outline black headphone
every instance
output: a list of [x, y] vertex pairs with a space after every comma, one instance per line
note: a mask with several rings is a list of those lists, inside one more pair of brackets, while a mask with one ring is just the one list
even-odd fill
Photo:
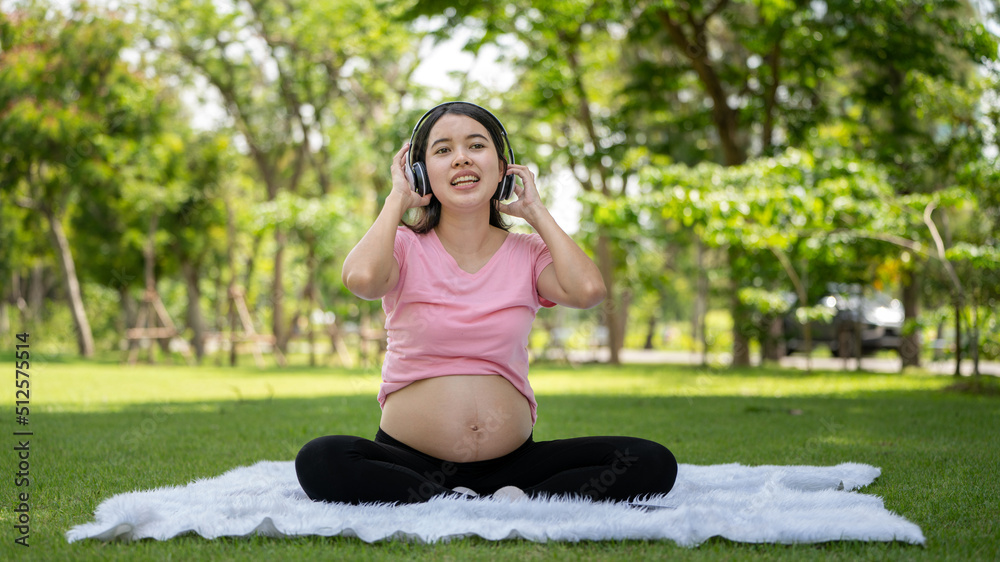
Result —
[[[454, 104], [466, 104], [480, 109], [491, 117], [500, 130], [503, 143], [507, 147], [508, 166], [515, 163], [514, 156], [505, 128], [498, 118], [485, 108], [472, 103], [461, 101], [444, 102], [427, 111], [414, 126], [410, 141], [410, 149], [407, 155], [407, 165], [404, 170], [407, 179], [415, 191], [422, 196], [432, 192], [428, 175], [423, 162], [413, 162], [413, 146], [415, 135], [428, 116], [436, 110], [442, 107]], [[504, 201], [512, 197], [515, 183], [514, 174], [507, 174], [498, 184], [497, 190], [494, 195], [497, 200]]]

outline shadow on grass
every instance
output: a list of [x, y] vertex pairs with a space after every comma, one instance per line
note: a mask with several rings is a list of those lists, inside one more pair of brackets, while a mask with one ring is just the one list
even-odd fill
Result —
[[951, 392], [964, 394], [994, 397], [1000, 397], [1000, 379], [992, 376], [975, 376], [956, 379], [944, 389]]

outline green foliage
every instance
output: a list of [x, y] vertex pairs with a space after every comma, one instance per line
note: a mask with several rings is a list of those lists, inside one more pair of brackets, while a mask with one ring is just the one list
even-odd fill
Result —
[[645, 168], [642, 176], [647, 191], [621, 204], [636, 206], [661, 219], [675, 222], [692, 231], [707, 243], [718, 247], [734, 245], [753, 250], [774, 248], [787, 251], [802, 238], [845, 230], [860, 232], [879, 232], [900, 227], [905, 216], [900, 207], [891, 203], [892, 191], [877, 168], [862, 161], [818, 161], [808, 153], [789, 149], [778, 157], [753, 160], [742, 166], [727, 167], [706, 163], [693, 167], [682, 165]]
[[[84, 271], [100, 260], [79, 260], [80, 252], [88, 249], [86, 244], [74, 245], [69, 241], [90, 226], [96, 226], [90, 242], [101, 241], [101, 257], [120, 239], [129, 220], [152, 207], [170, 202], [174, 189], [172, 162], [183, 149], [175, 134], [167, 130], [166, 120], [178, 111], [175, 100], [159, 82], [133, 71], [121, 56], [135, 38], [135, 25], [115, 14], [77, 3], [65, 11], [51, 10], [44, 3], [26, 2], [14, 4], [10, 13], [2, 13], [3, 50], [0, 54], [0, 95], [0, 188], [5, 198], [26, 209], [25, 216], [33, 215], [36, 222], [25, 221], [30, 238], [50, 235], [66, 298], [69, 302], [81, 354], [93, 353], [85, 300], [78, 288], [78, 270]], [[111, 220], [89, 221], [86, 214], [102, 215]], [[11, 264], [3, 267], [17, 275], [22, 272]], [[128, 261], [111, 260], [116, 266]]]
[[360, 238], [367, 225], [354, 214], [350, 210], [347, 198], [339, 194], [329, 194], [319, 197], [305, 198], [282, 192], [275, 200], [261, 203], [256, 206], [254, 231], [260, 232], [277, 227], [293, 233], [303, 241], [309, 241], [316, 249], [316, 256], [323, 262], [344, 256], [351, 248], [351, 241]]
[[[728, 301], [770, 317], [780, 308], [775, 296], [794, 291], [813, 303], [826, 280], [875, 284], [892, 291], [919, 275], [926, 307], [963, 299], [988, 327], [998, 303], [995, 250], [1000, 230], [997, 41], [984, 21], [998, 16], [986, 3], [978, 16], [966, 2], [872, 1], [656, 2], [627, 7], [615, 2], [442, 2], [437, 0], [225, 3], [189, 0], [147, 3], [111, 12], [80, 3], [59, 11], [40, 1], [8, 2], [0, 13], [0, 236], [0, 284], [5, 300], [17, 302], [8, 281], [41, 264], [51, 278], [58, 257], [37, 209], [50, 207], [67, 230], [85, 292], [139, 294], [143, 249], [155, 218], [156, 278], [196, 277], [206, 306], [218, 315], [230, 279], [246, 286], [255, 313], [279, 305], [267, 294], [285, 294], [295, 308], [311, 282], [319, 285], [319, 298], [348, 319], [367, 311], [342, 290], [336, 266], [388, 191], [388, 161], [425, 107], [455, 93], [411, 83], [425, 41], [468, 36], [466, 50], [483, 56], [495, 51], [515, 76], [510, 90], [498, 92], [459, 76], [459, 95], [500, 110], [521, 161], [537, 166], [541, 188], [568, 177], [584, 191], [578, 238], [614, 279], [615, 291], [602, 316], [632, 314], [643, 325], [660, 317], [688, 318], [700, 277], [707, 279], [713, 307]], [[192, 116], [180, 101], [181, 90], [225, 112], [217, 121]], [[60, 306], [65, 291], [54, 290], [46, 295]], [[170, 302], [171, 314], [183, 314], [184, 302]]]
[[156, 85], [132, 73], [120, 59], [120, 53], [133, 39], [134, 30], [122, 20], [84, 11], [72, 12], [65, 20], [59, 15], [47, 19], [45, 8], [28, 2], [12, 15], [4, 14], [5, 27], [17, 28], [7, 31], [0, 73], [4, 86], [0, 92], [0, 106], [4, 107], [0, 141], [6, 149], [0, 170], [7, 190], [19, 186], [23, 194], [59, 208], [69, 200], [74, 185], [81, 189], [113, 189], [122, 183], [118, 175], [159, 170], [164, 150], [169, 151], [171, 144], [149, 138], [159, 132], [164, 112], [172, 110], [157, 95]]
[[946, 256], [949, 260], [962, 261], [968, 261], [974, 268], [985, 270], [994, 270], [1000, 268], [1000, 251], [997, 247], [973, 245], [966, 242], [959, 242], [947, 250]]
[[746, 287], [739, 290], [738, 296], [741, 302], [746, 305], [751, 307], [765, 315], [774, 316], [783, 314], [789, 310], [791, 304], [785, 293], [775, 292], [757, 288]]

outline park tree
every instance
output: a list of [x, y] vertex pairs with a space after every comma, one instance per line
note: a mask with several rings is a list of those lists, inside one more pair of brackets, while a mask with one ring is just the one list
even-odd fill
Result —
[[0, 333], [6, 333], [12, 325], [31, 326], [44, 315], [44, 296], [50, 289], [51, 268], [56, 262], [52, 254], [51, 243], [47, 243], [48, 238], [44, 224], [37, 220], [37, 215], [8, 199], [7, 192], [3, 192], [0, 199], [0, 245], [0, 313]]
[[[313, 197], [335, 192], [361, 194], [385, 192], [385, 156], [400, 139], [398, 119], [408, 91], [408, 78], [418, 62], [415, 53], [421, 35], [409, 32], [395, 19], [397, 8], [353, 0], [320, 3], [299, 1], [275, 3], [257, 1], [229, 4], [198, 0], [183, 3], [157, 2], [143, 17], [148, 20], [148, 41], [175, 73], [194, 86], [207, 82], [205, 98], [217, 97], [238, 137], [238, 143], [253, 163], [266, 201], [275, 202], [283, 193], [295, 197]], [[278, 225], [268, 230], [273, 234], [273, 275], [268, 303], [271, 309], [271, 327], [279, 349], [285, 349], [290, 333], [285, 294], [288, 232]], [[312, 236], [298, 240], [307, 245], [316, 243]], [[312, 248], [305, 253], [315, 255], [318, 249]], [[298, 292], [309, 293], [304, 286]]]
[[[953, 91], [968, 85], [967, 74], [992, 45], [968, 4], [948, 1], [932, 11], [924, 1], [858, 2], [765, 1], [653, 2], [628, 6], [602, 2], [558, 2], [540, 9], [529, 2], [476, 3], [423, 0], [416, 4], [412, 14], [443, 16], [443, 31], [462, 26], [474, 30], [468, 49], [475, 51], [490, 42], [509, 55], [519, 77], [508, 98], [520, 91], [531, 92], [525, 113], [542, 124], [541, 130], [547, 151], [564, 157], [563, 165], [574, 171], [585, 192], [602, 192], [609, 200], [593, 204], [607, 204], [623, 192], [608, 187], [628, 184], [634, 161], [661, 162], [656, 156], [691, 164], [710, 160], [726, 166], [742, 166], [748, 159], [777, 154], [788, 147], [812, 147], [830, 121], [845, 125], [845, 114], [864, 110], [880, 115], [871, 125], [890, 136], [893, 129], [882, 125], [922, 117], [905, 109], [894, 114], [880, 104], [891, 98], [903, 109], [916, 106], [904, 86], [926, 77]], [[741, 284], [760, 264], [737, 244], [723, 249], [729, 259], [734, 363], [749, 362], [748, 338], [754, 329], [739, 300]], [[598, 234], [594, 248], [612, 292], [607, 304], [613, 351], [620, 342], [614, 321], [624, 308], [615, 285], [619, 264], [605, 237]], [[866, 142], [885, 147], [873, 129], [844, 128], [861, 134]], [[884, 151], [899, 155], [900, 142], [915, 142], [904, 137]], [[872, 159], [872, 155], [855, 149], [846, 158]], [[940, 158], [923, 160], [925, 166], [940, 165]], [[934, 129], [933, 119], [923, 119], [925, 130]]]
[[[761, 342], [765, 354], [774, 337], [769, 331], [773, 320], [786, 313], [797, 300], [796, 315], [804, 324], [808, 351], [809, 323], [820, 318], [822, 310], [810, 306], [824, 289], [823, 282], [810, 282], [810, 271], [817, 270], [817, 263], [828, 262], [843, 275], [851, 276], [847, 263], [866, 266], [857, 256], [883, 255], [894, 247], [886, 241], [870, 242], [872, 233], [901, 230], [908, 217], [898, 205], [891, 205], [892, 194], [883, 172], [873, 165], [863, 166], [850, 159], [819, 159], [804, 151], [790, 149], [775, 157], [755, 159], [737, 167], [705, 162], [693, 167], [681, 164], [643, 169], [642, 193], [614, 202], [611, 208], [628, 207], [646, 223], [660, 222], [663, 227], [647, 229], [648, 235], [662, 237], [665, 244], [677, 238], [702, 240], [709, 248], [738, 248], [752, 277], [745, 279], [736, 298], [753, 321], [750, 334]], [[599, 215], [602, 220], [622, 215], [616, 212]]]
[[134, 72], [121, 56], [134, 37], [134, 27], [116, 15], [80, 3], [61, 13], [42, 3], [23, 2], [0, 14], [0, 178], [4, 199], [22, 207], [45, 225], [63, 282], [74, 326], [79, 354], [88, 357], [94, 354], [94, 341], [78, 273], [78, 257], [74, 256], [69, 219], [76, 215], [84, 202], [95, 199], [113, 199], [128, 182], [143, 181], [151, 167], [155, 171], [158, 160], [150, 139], [160, 133], [165, 109], [160, 96], [163, 89], [154, 81]]
[[[159, 227], [164, 235], [158, 261], [159, 275], [183, 279], [187, 300], [184, 325], [191, 331], [191, 343], [198, 361], [203, 359], [211, 323], [204, 315], [203, 307], [204, 281], [215, 280], [214, 300], [225, 301], [222, 278], [224, 274], [235, 275], [234, 271], [226, 267], [226, 256], [230, 249], [227, 237], [227, 220], [226, 205], [244, 174], [240, 169], [229, 137], [218, 131], [188, 131], [183, 141], [185, 150], [176, 161], [176, 197], [159, 218]], [[210, 309], [217, 310], [220, 303]]]
[[[629, 67], [633, 72], [626, 110], [634, 116], [630, 121], [647, 123], [647, 147], [652, 151], [691, 164], [707, 160], [729, 166], [742, 165], [749, 157], [773, 155], [785, 146], [795, 146], [815, 123], [826, 116], [819, 96], [824, 78], [834, 74], [831, 42], [823, 40], [817, 10], [819, 2], [719, 2], [658, 2], [638, 7], [630, 32]], [[748, 339], [754, 329], [739, 298], [742, 280], [751, 277], [755, 261], [738, 244], [724, 248], [730, 270], [730, 308], [733, 318], [733, 363], [749, 363]], [[700, 293], [697, 311], [707, 309]], [[698, 248], [706, 244], [696, 240]]]
[[[793, 146], [814, 147], [830, 122], [839, 123], [851, 140], [877, 148], [887, 159], [854, 146], [852, 157], [888, 165], [905, 153], [910, 170], [939, 175], [947, 173], [946, 153], [955, 154], [955, 143], [927, 144], [928, 135], [907, 133], [932, 130], [954, 114], [919, 111], [915, 92], [931, 81], [938, 88], [957, 92], [968, 85], [969, 73], [991, 49], [991, 41], [967, 4], [959, 2], [936, 3], [932, 11], [923, 1], [859, 2], [748, 2], [721, 0], [714, 2], [662, 2], [645, 5], [632, 28], [635, 77], [629, 109], [653, 122], [650, 149], [690, 163], [702, 158], [731, 166]], [[749, 276], [738, 245], [730, 248], [734, 327], [734, 363], [743, 364], [749, 360], [746, 339], [753, 327], [741, 314], [739, 280]], [[915, 316], [910, 284], [904, 284], [904, 301]], [[895, 185], [912, 185], [893, 173]], [[976, 157], [974, 150], [964, 152], [964, 157]], [[682, 107], [682, 111], [668, 112], [667, 107]], [[917, 157], [931, 151], [939, 156]]]
[[[495, 44], [505, 55], [502, 59], [517, 74], [510, 92], [484, 92], [484, 97], [502, 103], [511, 133], [526, 150], [519, 149], [539, 165], [541, 174], [555, 179], [557, 170], [569, 170], [585, 193], [599, 193], [610, 199], [622, 194], [639, 168], [627, 154], [634, 141], [617, 111], [626, 77], [620, 72], [621, 41], [631, 16], [627, 8], [615, 2], [555, 2], [543, 6], [524, 0], [487, 3], [420, 0], [410, 11], [409, 18], [425, 17], [437, 25], [442, 38], [458, 26], [473, 30], [466, 48], [476, 54], [484, 45]], [[622, 278], [628, 271], [625, 261], [630, 248], [613, 242], [614, 234], [585, 218], [580, 230], [585, 245], [591, 249], [609, 293], [601, 308], [607, 332], [611, 363], [616, 363], [625, 337], [631, 293], [630, 284]], [[591, 216], [596, 209], [585, 207], [583, 217]]]
[[[328, 304], [329, 296], [324, 297], [321, 288], [325, 279], [321, 272], [339, 268], [334, 262], [348, 251], [358, 232], [367, 226], [362, 222], [364, 218], [351, 213], [343, 195], [330, 193], [319, 197], [307, 198], [284, 194], [276, 200], [257, 205], [257, 229], [283, 228], [299, 242], [299, 247], [304, 250], [305, 271], [306, 282], [299, 296], [300, 305], [294, 316], [298, 324], [307, 325], [305, 329], [309, 344], [309, 360], [311, 367], [317, 364], [315, 349], [316, 331], [311, 316], [327, 308], [320, 305]], [[340, 345], [335, 333], [329, 334], [335, 348]]]
[[[881, 164], [889, 174], [889, 179], [898, 194], [928, 193], [957, 186], [971, 193], [972, 186], [963, 181], [969, 163], [983, 160], [986, 143], [981, 115], [981, 105], [988, 87], [983, 75], [984, 63], [997, 59], [997, 40], [985, 28], [982, 16], [970, 3], [954, 0], [934, 3], [932, 11], [927, 2], [894, 0], [890, 2], [828, 2], [827, 22], [837, 41], [845, 45], [839, 64], [844, 81], [837, 93], [839, 103], [833, 106], [831, 121], [840, 124], [839, 143], [859, 158]], [[909, 253], [901, 269], [901, 296], [908, 324], [900, 351], [903, 367], [919, 365], [921, 344], [919, 328], [921, 281], [930, 265], [921, 255]], [[944, 207], [932, 219], [940, 222]], [[929, 240], [927, 231], [918, 237]]]
[[[303, 133], [296, 113], [290, 113], [281, 96], [273, 62], [261, 49], [262, 45], [252, 26], [252, 18], [239, 5], [197, 1], [185, 3], [162, 2], [151, 5], [146, 37], [154, 49], [172, 56], [159, 63], [162, 68], [168, 68], [190, 84], [199, 78], [207, 81], [217, 94], [256, 169], [267, 199], [274, 200], [282, 190], [296, 192], [307, 164], [309, 135]], [[283, 316], [285, 232], [277, 229], [274, 233], [274, 263], [271, 301], [274, 309], [272, 330], [279, 343], [285, 333]]]

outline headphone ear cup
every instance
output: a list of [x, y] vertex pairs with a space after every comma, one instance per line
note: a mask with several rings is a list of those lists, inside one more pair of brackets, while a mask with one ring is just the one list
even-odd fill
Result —
[[429, 178], [423, 163], [421, 162], [417, 162], [412, 165], [413, 185], [414, 190], [421, 196], [431, 193], [431, 188]]
[[513, 196], [514, 180], [514, 175], [507, 175], [500, 183], [496, 194], [499, 201], [504, 201], [509, 199]]
[[415, 191], [416, 189], [414, 176], [413, 171], [413, 167], [408, 164], [403, 168], [405, 178], [411, 188]]

